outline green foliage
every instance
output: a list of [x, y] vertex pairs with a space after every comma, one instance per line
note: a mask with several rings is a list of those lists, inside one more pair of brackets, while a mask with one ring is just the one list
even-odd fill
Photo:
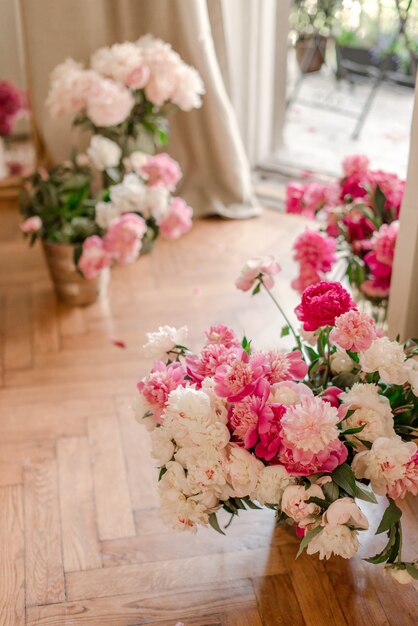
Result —
[[225, 535], [225, 534], [222, 529], [221, 529], [217, 518], [216, 513], [211, 513], [209, 516], [209, 523], [211, 527], [219, 533], [223, 535]]
[[95, 210], [95, 203], [90, 194], [90, 189], [92, 174], [88, 167], [77, 165], [75, 160], [55, 167], [48, 172], [41, 170], [36, 172], [25, 180], [20, 195], [20, 209], [23, 217], [39, 216], [42, 222], [42, 227], [39, 236], [52, 242], [61, 243], [82, 243], [86, 237], [95, 234], [100, 234], [100, 230], [94, 220]]

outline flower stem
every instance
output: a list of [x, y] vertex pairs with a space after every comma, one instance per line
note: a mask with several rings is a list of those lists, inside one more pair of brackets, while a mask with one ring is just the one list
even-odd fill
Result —
[[397, 559], [398, 563], [402, 563], [402, 541], [403, 537], [402, 536], [402, 527], [401, 522], [398, 522], [398, 527], [400, 539], [399, 541], [399, 545]]
[[295, 339], [300, 350], [302, 351], [302, 345], [299, 337], [296, 333], [290, 321], [279, 303], [274, 296], [270, 290], [263, 281], [262, 277], [260, 277], [260, 283], [264, 288], [272, 300], [286, 322]]

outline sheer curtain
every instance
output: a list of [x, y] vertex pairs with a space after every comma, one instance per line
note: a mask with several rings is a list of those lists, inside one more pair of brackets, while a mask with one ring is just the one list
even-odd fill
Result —
[[[224, 34], [224, 16], [220, 0], [71, 0], [22, 0], [23, 18], [26, 33], [29, 80], [37, 125], [48, 152], [54, 161], [66, 158], [69, 154], [71, 139], [67, 120], [52, 121], [44, 104], [48, 86], [48, 77], [54, 66], [69, 56], [84, 62], [97, 47], [125, 40], [134, 40], [148, 32], [169, 42], [187, 62], [197, 67], [205, 83], [206, 91], [203, 108], [187, 113], [178, 113], [172, 120], [169, 152], [180, 162], [185, 175], [179, 192], [189, 201], [198, 215], [218, 214], [227, 217], [242, 218], [257, 215], [260, 211], [252, 191], [250, 166], [245, 152], [236, 117], [227, 93], [228, 73], [233, 71], [226, 59], [226, 48]], [[241, 10], [245, 12], [245, 5], [240, 3]]]

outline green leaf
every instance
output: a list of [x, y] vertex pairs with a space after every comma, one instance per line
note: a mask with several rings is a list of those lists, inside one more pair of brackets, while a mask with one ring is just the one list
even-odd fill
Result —
[[220, 529], [219, 523], [217, 519], [216, 513], [211, 513], [209, 516], [209, 523], [211, 527], [219, 533], [223, 535], [225, 535], [225, 534], [221, 528]]
[[261, 285], [259, 282], [254, 288], [252, 292], [252, 295], [255, 295], [259, 293], [261, 289]]
[[290, 331], [290, 329], [288, 325], [284, 325], [281, 330], [280, 335], [280, 337], [284, 337], [289, 335]]
[[248, 341], [246, 337], [244, 335], [242, 342], [242, 347], [247, 354], [249, 355], [251, 351], [251, 341]]
[[365, 561], [373, 564], [377, 564], [385, 562], [390, 558], [391, 552], [396, 542], [396, 530], [397, 529], [393, 528], [390, 533], [389, 540], [381, 552], [371, 557], [364, 559]]
[[236, 508], [236, 509], [241, 510], [246, 510], [246, 508], [240, 498], [236, 497], [234, 498], [230, 498], [229, 501], [231, 504], [231, 501]]
[[418, 580], [418, 568], [415, 564], [411, 563], [405, 563], [405, 568], [407, 571], [413, 578]]
[[159, 476], [158, 477], [158, 481], [162, 480], [161, 479], [167, 471], [167, 468], [164, 466], [160, 468]]
[[242, 499], [250, 509], [254, 509], [261, 510], [263, 507], [256, 505], [248, 496], [242, 498]]
[[308, 355], [311, 361], [311, 362], [315, 361], [318, 357], [319, 356], [315, 350], [310, 346], [305, 345], [304, 348]]
[[347, 463], [343, 463], [343, 464], [339, 466], [332, 472], [331, 476], [334, 482], [340, 487], [349, 495], [354, 498], [356, 494], [356, 483], [354, 474], [351, 468]]
[[376, 504], [377, 504], [377, 500], [373, 492], [369, 489], [357, 481], [356, 482], [356, 497], [359, 499]]
[[306, 501], [309, 503], [314, 503], [321, 507], [323, 509], [327, 509], [329, 506], [329, 502], [327, 502], [327, 500], [313, 496]]
[[386, 509], [384, 513], [381, 521], [377, 529], [375, 534], [379, 534], [383, 532], [388, 531], [394, 527], [399, 521], [402, 515], [402, 511], [398, 508], [393, 500], [389, 499], [389, 505]]
[[295, 558], [297, 559], [302, 553], [305, 548], [315, 536], [319, 534], [323, 529], [321, 526], [317, 526], [311, 530], [307, 533], [306, 533], [301, 542], [297, 553]]
[[325, 483], [322, 487], [322, 489], [325, 495], [329, 501], [333, 502], [338, 499], [339, 495], [339, 486], [332, 481]]
[[340, 435], [344, 435], [344, 436], [348, 435], [352, 435], [360, 432], [365, 428], [365, 424], [358, 427], [356, 427], [350, 428], [340, 432]]

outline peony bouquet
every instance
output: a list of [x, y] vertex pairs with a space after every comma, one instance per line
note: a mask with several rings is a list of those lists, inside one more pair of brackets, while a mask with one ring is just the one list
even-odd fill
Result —
[[249, 259], [236, 283], [238, 288], [255, 294], [265, 289], [287, 322], [280, 334], [293, 336], [295, 343], [293, 351], [259, 350], [246, 336], [240, 341], [232, 329], [220, 324], [207, 329], [205, 345], [197, 355], [186, 349], [187, 328], [162, 327], [149, 335], [144, 353], [157, 359], [149, 374], [137, 384], [138, 392], [134, 407], [136, 416], [151, 432], [153, 456], [158, 464], [162, 519], [175, 529], [196, 532], [198, 526], [209, 526], [224, 534], [216, 514], [222, 508], [232, 516], [265, 506], [275, 510], [278, 523], [292, 524], [301, 540], [299, 553], [305, 549], [321, 559], [336, 555], [351, 559], [359, 549], [359, 533], [368, 528], [368, 520], [357, 501], [377, 502], [374, 494], [387, 497], [388, 505], [376, 533], [385, 533], [388, 541], [380, 553], [367, 559], [370, 563], [382, 563], [401, 583], [418, 577], [418, 563], [403, 561], [401, 514], [395, 500], [418, 492], [418, 449], [414, 439], [418, 434], [418, 345], [415, 339], [402, 344], [381, 335], [371, 318], [361, 311], [340, 283], [322, 281], [306, 289], [295, 312], [303, 327], [298, 335], [271, 291], [279, 267], [272, 257]]
[[75, 125], [80, 125], [96, 134], [102, 135], [118, 143], [126, 155], [133, 151], [133, 147], [138, 141], [152, 152], [154, 148], [167, 143], [168, 127], [167, 116], [177, 110], [189, 111], [200, 106], [204, 87], [200, 76], [196, 69], [186, 64], [170, 45], [148, 34], [135, 42], [126, 42], [98, 49], [91, 57], [89, 70], [70, 58], [52, 71], [47, 104], [53, 116], [72, 115]]
[[343, 263], [344, 274], [359, 293], [376, 304], [385, 306], [389, 293], [395, 246], [399, 227], [398, 220], [405, 183], [394, 174], [369, 169], [368, 157], [358, 155], [345, 158], [343, 164], [343, 177], [335, 184], [321, 184], [317, 182], [291, 183], [287, 186], [286, 212], [306, 215], [311, 218], [318, 216], [321, 222], [321, 232], [308, 230], [299, 237], [294, 245], [295, 259], [299, 265], [299, 275], [291, 285], [301, 293], [309, 285], [317, 283], [324, 279], [336, 264], [338, 251]]
[[17, 89], [15, 85], [9, 81], [0, 81], [0, 137], [5, 137], [11, 135], [15, 123], [18, 118], [28, 114], [27, 98], [26, 93]]
[[76, 263], [79, 271], [88, 279], [93, 279], [105, 268], [113, 263], [128, 264], [136, 260], [141, 251], [149, 247], [160, 233], [165, 239], [176, 239], [192, 228], [192, 210], [183, 199], [171, 195], [182, 175], [178, 163], [164, 153], [154, 156], [138, 153], [132, 154], [125, 166], [129, 170], [118, 183], [104, 189], [97, 197], [92, 194], [92, 165], [99, 170], [119, 167], [121, 151], [118, 145], [105, 137], [98, 135], [93, 137], [86, 155], [80, 155], [72, 161], [60, 165], [49, 172], [41, 169], [27, 180], [21, 193], [21, 209], [26, 219], [21, 226], [23, 232], [30, 237], [32, 244], [38, 236], [52, 243], [73, 244]]

